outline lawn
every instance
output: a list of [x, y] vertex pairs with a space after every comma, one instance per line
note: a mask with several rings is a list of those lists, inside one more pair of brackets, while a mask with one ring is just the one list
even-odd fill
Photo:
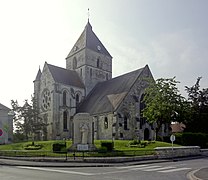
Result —
[[[64, 154], [60, 154], [54, 153], [52, 151], [52, 146], [54, 143], [61, 142], [66, 142], [67, 148], [68, 148], [72, 145], [72, 141], [56, 141], [50, 140], [52, 141], [37, 141], [32, 144], [32, 142], [26, 142], [16, 143], [5, 145], [0, 145], [0, 155], [15, 156], [19, 155], [20, 156], [64, 156]], [[132, 141], [126, 140], [115, 140], [114, 143], [114, 151], [112, 152], [101, 152], [85, 153], [87, 157], [88, 156], [132, 156], [143, 155], [154, 154], [154, 148], [157, 147], [168, 147], [172, 146], [171, 143], [169, 143], [157, 141], [148, 142], [148, 141], [145, 142], [146, 146], [145, 147], [131, 146], [130, 145]], [[101, 140], [95, 140], [95, 145], [99, 150], [101, 146]], [[26, 147], [32, 147], [30, 148], [37, 147], [41, 147], [37, 149], [39, 150], [26, 150]], [[83, 154], [81, 153], [76, 153], [76, 155], [80, 156]], [[74, 153], [70, 153], [67, 155], [72, 156], [73, 154]], [[105, 140], [105, 142], [107, 141], [109, 142], [113, 142], [110, 140]], [[175, 145], [173, 146], [178, 146], [179, 145]]]

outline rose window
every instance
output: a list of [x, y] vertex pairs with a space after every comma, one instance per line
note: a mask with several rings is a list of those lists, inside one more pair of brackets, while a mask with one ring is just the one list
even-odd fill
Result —
[[43, 93], [42, 98], [42, 106], [44, 110], [48, 110], [50, 106], [51, 102], [51, 95], [49, 90], [45, 90]]

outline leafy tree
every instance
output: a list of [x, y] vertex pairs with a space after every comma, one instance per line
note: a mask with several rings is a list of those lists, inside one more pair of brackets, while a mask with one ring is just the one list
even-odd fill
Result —
[[168, 79], [161, 78], [154, 81], [149, 82], [149, 86], [146, 88], [144, 97], [145, 107], [143, 111], [143, 115], [149, 123], [153, 123], [155, 122], [157, 123], [157, 127], [156, 131], [157, 135], [161, 128], [162, 124], [169, 123], [170, 125], [171, 121], [176, 121], [180, 122], [184, 121], [185, 117], [185, 114], [189, 111], [187, 111], [189, 106], [185, 99], [179, 92], [177, 85], [180, 82], [177, 82], [174, 76], [173, 78], [166, 78]]
[[188, 98], [189, 102], [191, 105], [191, 115], [188, 122], [187, 123], [187, 127], [186, 131], [195, 132], [202, 132], [207, 133], [208, 121], [208, 88], [202, 88], [204, 89], [200, 90], [200, 81], [202, 77], [198, 77], [196, 82], [193, 86], [189, 87], [185, 86], [185, 90], [186, 90], [188, 94]]
[[38, 110], [36, 101], [34, 97], [32, 97], [30, 105], [26, 99], [23, 106], [21, 106], [19, 105], [17, 101], [12, 100], [11, 103], [12, 109], [15, 113], [14, 122], [16, 129], [16, 137], [24, 137], [24, 140], [28, 140], [30, 138], [35, 139], [33, 138], [38, 137], [38, 135], [41, 131], [44, 133], [46, 129], [47, 124], [38, 116], [39, 112]]

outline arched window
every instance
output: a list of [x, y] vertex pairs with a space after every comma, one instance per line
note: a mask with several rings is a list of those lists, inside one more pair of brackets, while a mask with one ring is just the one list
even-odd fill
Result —
[[90, 78], [92, 78], [92, 69], [90, 67]]
[[66, 106], [66, 100], [67, 92], [65, 90], [63, 93], [63, 106]]
[[104, 128], [107, 129], [108, 129], [108, 119], [109, 118], [105, 117], [104, 122]]
[[128, 119], [126, 115], [124, 117], [124, 130], [128, 130]]
[[80, 70], [80, 75], [82, 78], [82, 67]]
[[68, 129], [67, 126], [67, 112], [65, 110], [63, 113], [63, 130], [67, 130]]
[[73, 69], [76, 69], [77, 67], [77, 60], [75, 56], [73, 59]]
[[70, 97], [70, 101], [69, 106], [72, 107], [72, 99]]
[[77, 106], [80, 100], [79, 95], [80, 94], [76, 94], [76, 104]]
[[100, 58], [97, 58], [97, 68], [101, 67], [100, 66]]
[[143, 111], [145, 108], [146, 107], [144, 101], [144, 94], [142, 94], [140, 100], [140, 129], [142, 129], [142, 127], [145, 123], [146, 121], [144, 117], [143, 116]]
[[108, 73], [106, 73], [106, 80], [108, 80]]

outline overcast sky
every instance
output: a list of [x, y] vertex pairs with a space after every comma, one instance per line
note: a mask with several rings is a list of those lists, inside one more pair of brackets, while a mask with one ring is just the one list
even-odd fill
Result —
[[33, 83], [40, 65], [42, 70], [45, 61], [56, 66], [65, 67], [65, 58], [84, 29], [88, 16], [87, 9], [90, 8], [90, 22], [95, 33], [113, 57], [113, 77], [117, 76], [142, 67], [148, 64], [155, 79], [162, 77], [167, 78], [175, 76], [180, 82], [180, 89], [182, 94], [185, 94], [184, 90], [184, 86], [192, 86], [196, 81], [197, 77], [202, 76], [201, 87], [208, 87], [208, 0], [0, 0], [0, 102], [6, 106], [11, 107], [10, 103], [11, 99], [17, 100], [21, 104], [25, 99], [29, 99], [33, 93]]

